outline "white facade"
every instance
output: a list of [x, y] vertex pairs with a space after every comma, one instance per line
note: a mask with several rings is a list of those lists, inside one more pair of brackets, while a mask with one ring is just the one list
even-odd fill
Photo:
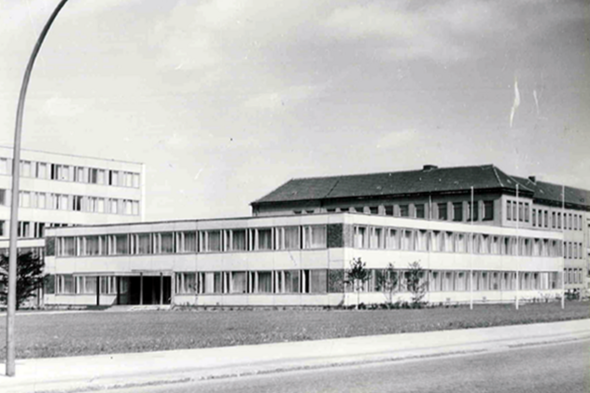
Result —
[[[43, 234], [48, 227], [131, 222], [142, 221], [144, 214], [144, 164], [27, 150], [21, 151], [19, 216], [19, 247], [44, 247]], [[12, 179], [12, 147], [0, 147], [0, 249], [8, 249]]]
[[[45, 290], [45, 304], [113, 305], [125, 304], [256, 305], [335, 305], [356, 303], [356, 296], [343, 281], [345, 271], [354, 258], [362, 258], [372, 277], [365, 285], [359, 299], [366, 303], [381, 303], [386, 299], [377, 280], [391, 262], [402, 276], [410, 263], [419, 262], [429, 283], [426, 300], [430, 302], [497, 302], [511, 302], [517, 295], [524, 300], [561, 296], [562, 249], [563, 234], [558, 231], [480, 225], [347, 213], [334, 213], [192, 221], [183, 221], [60, 228], [47, 230], [46, 272], [53, 278], [54, 286]], [[400, 289], [397, 297], [408, 298], [409, 294]]]

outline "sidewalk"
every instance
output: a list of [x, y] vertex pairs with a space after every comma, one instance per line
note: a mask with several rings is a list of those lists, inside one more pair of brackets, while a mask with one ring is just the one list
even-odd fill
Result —
[[60, 358], [17, 360], [16, 377], [10, 378], [0, 375], [0, 391], [4, 393], [17, 392], [61, 392], [98, 390], [117, 387], [149, 384], [168, 383], [309, 368], [392, 360], [398, 360], [498, 350], [521, 346], [590, 338], [590, 319], [573, 321], [474, 329], [359, 337], [352, 338], [215, 348]]

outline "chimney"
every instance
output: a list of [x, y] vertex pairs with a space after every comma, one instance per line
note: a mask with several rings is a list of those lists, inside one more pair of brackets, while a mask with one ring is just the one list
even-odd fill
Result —
[[528, 178], [531, 182], [536, 183], [536, 176], [529, 176]]
[[423, 166], [423, 170], [426, 171], [432, 170], [434, 169], [438, 169], [438, 166], [434, 165], [431, 165], [427, 164]]

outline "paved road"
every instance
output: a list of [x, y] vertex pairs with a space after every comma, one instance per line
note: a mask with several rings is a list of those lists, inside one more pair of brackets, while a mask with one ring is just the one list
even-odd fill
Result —
[[278, 392], [418, 392], [456, 393], [491, 392], [519, 392], [552, 393], [557, 392], [590, 393], [590, 340], [570, 343], [521, 348], [481, 354], [402, 362], [397, 362], [304, 371], [220, 380], [128, 390], [116, 390], [117, 393], [142, 393], [237, 392], [241, 393]]

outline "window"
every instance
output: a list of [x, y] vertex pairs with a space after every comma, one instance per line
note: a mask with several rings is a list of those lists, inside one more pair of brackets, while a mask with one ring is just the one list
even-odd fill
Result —
[[448, 203], [438, 203], [438, 219], [441, 220], [446, 220], [448, 219], [447, 204]]
[[416, 218], [425, 218], [425, 205], [423, 204], [417, 204], [416, 206], [415, 204]]
[[367, 228], [365, 227], [357, 226], [359, 227], [355, 227], [354, 242], [355, 247], [358, 248], [363, 248], [367, 247], [368, 241], [367, 242], [368, 237]]
[[57, 286], [56, 291], [57, 294], [74, 294], [75, 292], [74, 283], [74, 279], [73, 275], [59, 275], [55, 278], [57, 278], [56, 282]]
[[260, 293], [272, 293], [273, 291], [272, 280], [272, 272], [268, 271], [263, 271], [265, 272], [257, 272], [258, 277], [258, 281], [257, 292]]
[[400, 216], [403, 217], [409, 217], [409, 205], [405, 204], [407, 205], [400, 205]]
[[230, 293], [248, 293], [247, 280], [247, 272], [232, 272], [231, 275]]
[[221, 235], [221, 231], [208, 231], [203, 233], [206, 239], [204, 243], [205, 247], [205, 251], [212, 252], [220, 252], [222, 249]]
[[293, 270], [291, 271], [284, 271], [284, 278], [285, 276], [284, 285], [284, 293], [300, 293], [300, 270]]
[[136, 253], [139, 254], [151, 254], [152, 252], [151, 239], [151, 234], [147, 233], [136, 234]]
[[105, 295], [108, 294], [114, 294], [117, 292], [116, 283], [116, 277], [114, 276], [104, 276], [100, 277], [100, 293]]
[[30, 193], [28, 192], [23, 192], [21, 190], [20, 194], [19, 205], [21, 207], [27, 208], [30, 207]]
[[517, 212], [518, 221], [521, 222], [524, 220], [523, 213], [523, 202], [518, 202], [518, 214]]
[[[529, 203], [525, 203], [524, 206], [524, 220], [525, 222], [529, 222]], [[546, 216], [546, 224], [547, 222], [547, 212], [545, 212]]]
[[327, 229], [325, 225], [317, 225], [315, 226], [307, 226], [303, 227], [304, 244], [304, 248], [309, 249], [327, 248], [327, 236], [326, 231]]
[[453, 205], [453, 221], [463, 221], [463, 203], [461, 202], [454, 202]]
[[506, 215], [506, 219], [509, 221], [513, 220], [512, 219], [512, 203], [511, 201], [507, 201], [506, 204], [507, 204]]
[[134, 173], [133, 176], [133, 187], [138, 188], [140, 187], [140, 178], [139, 174]]
[[246, 234], [246, 230], [244, 229], [240, 229], [242, 230], [231, 230], [231, 236], [230, 234], [231, 240], [231, 250], [234, 251], [243, 251], [247, 250]]
[[115, 251], [116, 255], [124, 255], [129, 254], [129, 248], [128, 235], [126, 234], [120, 234], [118, 235], [114, 235], [113, 238], [115, 242]]
[[0, 158], [0, 174], [9, 174], [9, 167], [8, 163], [9, 159], [7, 158]]
[[287, 227], [283, 228], [283, 234], [284, 238], [282, 244], [282, 249], [300, 249], [300, 234], [299, 227], [294, 226], [292, 227]]
[[484, 215], [483, 220], [486, 221], [490, 221], [494, 219], [494, 201], [485, 201], [483, 202], [484, 208]]
[[161, 244], [160, 253], [165, 254], [175, 253], [174, 252], [174, 237], [172, 232], [167, 232], [165, 233], [161, 233], [160, 236]]
[[76, 238], [72, 237], [64, 237], [66, 238], [61, 238], [61, 244], [57, 243], [61, 246], [59, 247], [58, 248], [58, 256], [75, 256], [76, 254]]
[[548, 212], [546, 209], [544, 212], [544, 227], [547, 228], [548, 228], [548, 223], [549, 225], [548, 218]]
[[182, 240], [182, 252], [189, 253], [193, 253], [197, 252], [197, 239], [196, 232], [192, 231], [188, 231], [186, 232], [182, 232], [180, 233]]
[[88, 236], [84, 238], [85, 247], [84, 250], [85, 250], [84, 255], [88, 256], [99, 255], [100, 250], [99, 247], [99, 237], [97, 236]]
[[257, 242], [256, 249], [259, 250], [272, 250], [272, 244], [273, 246], [272, 239], [272, 228], [266, 228], [262, 229], [257, 229]]
[[552, 228], [555, 229], [556, 227], [556, 213], [554, 212], [552, 212]]

